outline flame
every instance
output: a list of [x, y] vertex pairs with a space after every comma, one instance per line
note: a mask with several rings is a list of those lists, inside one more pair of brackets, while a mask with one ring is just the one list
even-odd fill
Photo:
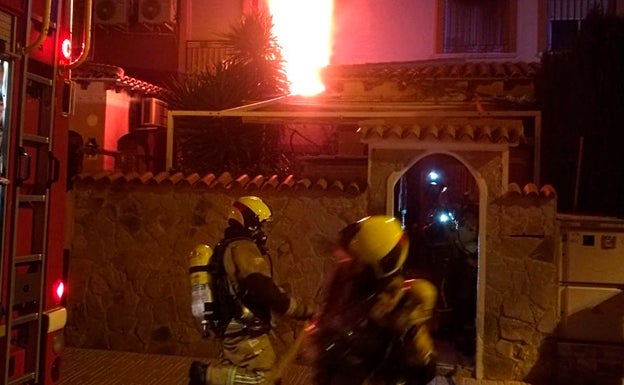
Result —
[[325, 88], [322, 82], [320, 71], [329, 64], [331, 52], [331, 35], [333, 4], [333, 0], [269, 0], [269, 6], [274, 25], [273, 31], [280, 46], [285, 60], [285, 70], [291, 85], [291, 94], [309, 96], [323, 92]]

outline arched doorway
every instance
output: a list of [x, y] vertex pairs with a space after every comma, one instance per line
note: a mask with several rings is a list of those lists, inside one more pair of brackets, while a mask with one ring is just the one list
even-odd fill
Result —
[[410, 253], [405, 265], [406, 274], [410, 278], [427, 278], [438, 287], [438, 299], [433, 329], [440, 364], [450, 370], [467, 370], [474, 373], [475, 365], [477, 330], [476, 325], [478, 262], [479, 188], [474, 177], [465, 165], [455, 157], [445, 154], [432, 154], [422, 158], [405, 171], [394, 186], [394, 215], [402, 220], [404, 226], [410, 237]]

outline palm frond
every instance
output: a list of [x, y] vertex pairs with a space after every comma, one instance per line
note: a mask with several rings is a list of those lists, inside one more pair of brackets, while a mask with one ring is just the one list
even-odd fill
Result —
[[[229, 32], [223, 34], [221, 43], [233, 54], [226, 60], [215, 64], [211, 70], [195, 74], [182, 75], [169, 81], [165, 86], [169, 91], [166, 97], [170, 109], [187, 110], [221, 110], [243, 105], [250, 102], [269, 99], [288, 94], [289, 85], [285, 72], [281, 50], [272, 32], [272, 21], [270, 17], [260, 13], [245, 15], [240, 24], [232, 26]], [[257, 174], [275, 173], [279, 170], [288, 173], [289, 162], [280, 151], [280, 132], [278, 127], [243, 124], [240, 118], [188, 118], [176, 118], [174, 145], [174, 169], [185, 172], [221, 172]]]

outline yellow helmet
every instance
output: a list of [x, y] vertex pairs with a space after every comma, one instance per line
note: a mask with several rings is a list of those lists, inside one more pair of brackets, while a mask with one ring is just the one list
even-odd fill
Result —
[[340, 246], [344, 249], [354, 258], [362, 263], [371, 267], [376, 277], [381, 278], [387, 277], [400, 270], [406, 260], [409, 246], [408, 237], [404, 232], [400, 223], [395, 217], [376, 215], [366, 217], [345, 227], [341, 232]]
[[266, 204], [266, 203], [256, 196], [244, 196], [236, 200], [229, 215], [228, 220], [237, 222], [245, 228], [254, 231], [258, 229], [263, 222], [272, 220], [272, 213], [270, 209]]

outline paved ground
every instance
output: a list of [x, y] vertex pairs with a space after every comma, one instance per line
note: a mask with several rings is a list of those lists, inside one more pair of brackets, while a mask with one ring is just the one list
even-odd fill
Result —
[[[190, 357], [144, 354], [114, 351], [71, 348], [66, 348], [64, 355], [61, 380], [58, 385], [187, 385], [187, 371], [190, 363], [194, 358]], [[516, 381], [479, 381], [469, 378], [438, 377], [429, 385], [529, 385]], [[296, 365], [286, 368], [283, 385], [312, 385], [310, 367]]]
[[[101, 350], [70, 348], [66, 348], [64, 353], [61, 380], [58, 385], [188, 385], [187, 373], [190, 363], [196, 358], [177, 356], [146, 354]], [[284, 385], [293, 385], [312, 384], [310, 371], [307, 367], [294, 365], [286, 369]]]

